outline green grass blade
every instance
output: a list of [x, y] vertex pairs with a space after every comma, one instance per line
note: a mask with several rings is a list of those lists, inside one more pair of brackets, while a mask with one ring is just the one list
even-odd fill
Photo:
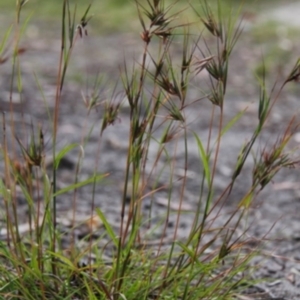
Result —
[[199, 152], [200, 157], [203, 164], [204, 171], [206, 180], [207, 180], [208, 186], [212, 185], [211, 184], [211, 174], [209, 164], [209, 155], [207, 155], [207, 154], [200, 139], [196, 133], [194, 131], [193, 133], [195, 138], [198, 146]]
[[69, 152], [74, 149], [78, 146], [81, 146], [78, 144], [72, 144], [68, 145], [61, 150], [56, 156], [54, 164], [54, 168], [57, 169], [58, 169], [59, 165], [60, 162], [63, 157]]
[[57, 191], [53, 196], [54, 197], [56, 197], [57, 196], [73, 190], [92, 183], [97, 182], [108, 176], [108, 174], [97, 174], [99, 175], [95, 175], [81, 182], [79, 182], [75, 184], [70, 185], [64, 188]]
[[5, 33], [0, 45], [0, 56], [4, 50], [10, 36], [13, 28], [12, 24]]
[[117, 237], [113, 229], [110, 225], [102, 211], [98, 208], [96, 208], [96, 212], [103, 223], [107, 232], [112, 240], [115, 246], [118, 247], [119, 242]]
[[195, 254], [195, 249], [192, 249], [188, 247], [183, 243], [179, 241], [175, 242], [181, 247], [186, 254], [188, 254], [188, 255], [192, 260], [197, 262], [197, 264], [201, 264], [200, 263], [196, 255]]
[[236, 115], [224, 126], [221, 132], [221, 136], [223, 136], [237, 121], [243, 116], [247, 109], [247, 108], [243, 110]]

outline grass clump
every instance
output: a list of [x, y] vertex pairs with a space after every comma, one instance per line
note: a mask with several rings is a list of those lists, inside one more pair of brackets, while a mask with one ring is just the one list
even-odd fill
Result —
[[[177, 5], [169, 6], [162, 0], [135, 1], [141, 32], [140, 36], [143, 49], [141, 62], [130, 65], [125, 58], [121, 73], [122, 101], [117, 101], [120, 87], [117, 83], [111, 97], [102, 100], [101, 83], [97, 77], [91, 97], [84, 99], [88, 118], [95, 109], [101, 111], [98, 139], [98, 149], [109, 127], [121, 119], [120, 113], [125, 101], [128, 105], [127, 124], [128, 137], [121, 203], [116, 210], [120, 216], [118, 224], [112, 222], [104, 208], [97, 206], [97, 185], [110, 176], [106, 172], [98, 172], [100, 151], [95, 154], [95, 168], [90, 170], [89, 177], [81, 178], [80, 172], [91, 133], [97, 127], [93, 125], [78, 144], [68, 144], [58, 150], [58, 137], [62, 101], [73, 50], [78, 40], [86, 35], [92, 9], [89, 5], [79, 19], [69, 0], [64, 0], [62, 6], [61, 50], [58, 67], [54, 109], [48, 113], [51, 126], [50, 153], [46, 151], [43, 125], [32, 124], [22, 139], [17, 132], [17, 122], [25, 122], [23, 114], [20, 120], [14, 119], [13, 88], [17, 84], [19, 94], [22, 99], [21, 50], [19, 43], [21, 35], [19, 17], [25, 1], [18, 1], [11, 75], [10, 102], [8, 114], [2, 113], [3, 133], [1, 147], [4, 174], [0, 184], [0, 190], [4, 209], [0, 253], [1, 259], [0, 296], [7, 299], [230, 299], [242, 293], [251, 282], [245, 274], [257, 249], [249, 249], [245, 226], [249, 206], [281, 168], [294, 166], [296, 162], [284, 150], [297, 127], [292, 117], [283, 135], [270, 148], [266, 146], [254, 156], [252, 182], [230, 215], [224, 218], [221, 225], [214, 224], [232, 195], [245, 164], [262, 132], [285, 85], [299, 78], [299, 61], [295, 66], [278, 91], [269, 95], [262, 75], [256, 124], [252, 137], [241, 148], [227, 185], [218, 196], [215, 192], [215, 180], [220, 159], [220, 151], [223, 137], [244, 114], [240, 114], [224, 125], [224, 119], [230, 59], [234, 47], [242, 32], [237, 15], [230, 14], [225, 17], [219, 4], [217, 12], [212, 11], [207, 1], [199, 1], [200, 5], [192, 8], [207, 31], [206, 39], [191, 34], [188, 24], [172, 23], [182, 12], [173, 12]], [[195, 142], [199, 155], [198, 189], [192, 191], [198, 198], [193, 208], [186, 208], [191, 140]], [[188, 111], [204, 103], [210, 107], [210, 123], [204, 137], [193, 128], [188, 117]], [[59, 187], [60, 168], [68, 154], [79, 150], [74, 182], [67, 186]], [[81, 187], [87, 187], [92, 195], [89, 203], [90, 215], [79, 221], [76, 214]], [[58, 200], [67, 195], [72, 195], [71, 220], [66, 229], [61, 230], [61, 225], [65, 220], [59, 216]], [[191, 85], [200, 73], [206, 73], [209, 84], [197, 90], [197, 96], [192, 98]], [[21, 221], [18, 198], [20, 193], [25, 201], [28, 215], [25, 224]], [[8, 37], [11, 33], [10, 28], [0, 47], [2, 65], [9, 59], [5, 51]], [[166, 195], [164, 207], [157, 212], [155, 198], [162, 189]], [[185, 237], [179, 234], [181, 219], [193, 220]], [[77, 241], [78, 229], [82, 224], [88, 229], [83, 238], [83, 244]], [[145, 198], [151, 201], [147, 213], [142, 209]], [[184, 149], [181, 159], [177, 162], [177, 152], [180, 145]], [[183, 171], [178, 181], [175, 171], [181, 167]], [[181, 49], [180, 56], [173, 51], [179, 44]], [[160, 181], [167, 173], [167, 182], [160, 186]], [[62, 241], [69, 236], [67, 245]]]

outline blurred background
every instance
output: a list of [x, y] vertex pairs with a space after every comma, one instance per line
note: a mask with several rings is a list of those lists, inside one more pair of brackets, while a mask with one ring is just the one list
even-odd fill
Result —
[[[293, 65], [299, 54], [300, 12], [300, 0], [209, 0], [208, 4], [215, 10], [219, 1], [222, 5], [222, 11], [227, 16], [235, 15], [242, 18], [243, 33], [239, 40], [233, 62], [239, 73], [232, 72], [235, 84], [234, 92], [239, 91], [244, 94], [253, 95], [253, 88], [247, 88], [248, 83], [265, 70], [266, 74], [274, 77], [278, 74], [285, 74]], [[104, 72], [110, 78], [119, 76], [119, 68], [124, 62], [124, 57], [138, 60], [143, 46], [140, 36], [142, 29], [138, 16], [136, 1], [132, 0], [69, 0], [71, 12], [76, 6], [76, 23], [79, 23], [87, 8], [91, 4], [88, 15], [92, 16], [87, 27], [88, 36], [75, 46], [69, 77], [76, 84], [86, 84], [88, 75], [96, 75]], [[26, 49], [23, 61], [24, 67], [32, 74], [32, 69], [39, 74], [45, 74], [55, 83], [55, 77], [60, 48], [61, 20], [63, 0], [25, 0], [25, 4], [22, 10], [20, 23], [22, 27], [20, 47]], [[201, 14], [201, 0], [165, 0], [166, 5], [170, 7], [169, 15], [177, 17], [176, 13], [180, 12], [178, 19], [174, 24], [191, 24], [190, 32], [195, 33], [195, 37], [202, 33], [203, 27], [195, 11]], [[9, 32], [16, 19], [16, 0], [0, 0], [0, 17], [1, 21], [0, 42], [6, 34], [10, 36], [8, 46], [12, 46], [13, 30]], [[138, 0], [140, 4], [147, 8], [147, 0]]]
[[[112, 31], [130, 31], [140, 28], [136, 16], [136, 6], [135, 1], [129, 0], [96, 0], [92, 1], [82, 0], [69, 1], [77, 6], [78, 17], [82, 15], [89, 4], [92, 4], [91, 13], [94, 15], [90, 25], [100, 33], [109, 33]], [[222, 0], [221, 2], [224, 7], [238, 9], [241, 4], [249, 19], [254, 19], [258, 14], [265, 13], [281, 21], [294, 22], [300, 22], [298, 17], [300, 8], [299, 1], [285, 0]], [[31, 14], [34, 23], [42, 22], [49, 29], [56, 26], [60, 19], [62, 3], [62, 0], [29, 0], [26, 4], [23, 10], [23, 14], [24, 18]], [[196, 16], [191, 5], [196, 8], [200, 6], [201, 1], [197, 0], [185, 1], [187, 0], [168, 0], [167, 3], [172, 4], [176, 3], [176, 11], [184, 10], [182, 17], [185, 21], [192, 22], [197, 20]], [[16, 1], [10, 0], [0, 0], [0, 13], [3, 20], [10, 19], [15, 12], [15, 7]], [[217, 0], [210, 0], [209, 3], [212, 7], [216, 6]], [[146, 0], [138, 2], [146, 4]], [[286, 12], [293, 14], [292, 16]]]

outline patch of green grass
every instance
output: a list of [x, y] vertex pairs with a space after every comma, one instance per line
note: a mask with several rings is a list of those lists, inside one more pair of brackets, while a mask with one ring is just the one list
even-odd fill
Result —
[[279, 23], [275, 21], [269, 21], [263, 23], [258, 26], [254, 26], [251, 30], [251, 39], [253, 44], [261, 45], [264, 55], [264, 62], [260, 63], [255, 67], [254, 65], [255, 73], [260, 75], [264, 72], [271, 73], [277, 73], [278, 71], [281, 73], [285, 73], [292, 63], [293, 58], [292, 56], [293, 50], [295, 47], [294, 37], [299, 35], [299, 29], [288, 25]]
[[[131, 21], [134, 19], [129, 16], [135, 15], [136, 7], [133, 1], [129, 0], [115, 0], [93, 1], [88, 2], [84, 0], [80, 0], [76, 1], [70, 1], [70, 5], [74, 8], [76, 4], [79, 15], [86, 9], [87, 4], [92, 3], [93, 7], [93, 19], [91, 23], [93, 25], [102, 32], [106, 30], [111, 30], [115, 29], [122, 30], [130, 30]], [[35, 21], [52, 22], [60, 22], [60, 18], [63, 1], [59, 0], [48, 1], [42, 0], [29, 0], [22, 10], [24, 15], [28, 15], [29, 12], [33, 12]], [[0, 4], [0, 10], [6, 14], [14, 14], [15, 10], [15, 1], [3, 0]]]
[[[79, 14], [83, 12], [87, 4], [92, 3], [93, 7], [93, 20], [90, 22], [97, 32], [103, 33], [121, 31], [131, 31], [136, 30], [139, 26], [138, 22], [135, 18], [131, 18], [136, 14], [136, 6], [133, 0], [111, 0], [95, 1], [75, 0], [70, 2], [71, 6], [77, 5], [77, 9]], [[47, 27], [52, 26], [55, 30], [56, 24], [54, 23], [60, 22], [60, 14], [63, 1], [59, 0], [45, 1], [47, 0], [29, 0], [23, 8], [23, 15], [27, 16], [30, 12], [34, 14], [33, 20], [40, 23], [47, 23]], [[187, 22], [199, 22], [199, 20], [190, 8], [190, 5], [185, 0], [180, 0], [176, 2], [176, 11], [184, 10], [182, 14], [180, 14], [181, 21]], [[274, 2], [280, 2], [278, 1], [270, 0], [258, 1], [252, 0], [243, 2], [244, 7], [247, 7], [247, 11], [251, 11], [255, 12], [262, 7], [267, 8], [270, 4], [274, 5]], [[7, 0], [2, 0], [0, 3], [0, 11], [6, 15], [13, 15], [15, 11], [15, 1]], [[229, 10], [233, 7], [238, 8], [241, 4], [241, 0], [226, 0], [222, 1], [223, 11]], [[198, 9], [200, 8], [200, 4], [198, 0], [194, 0], [189, 3]], [[165, 4], [166, 8], [173, 5], [174, 1], [167, 0]], [[209, 2], [215, 9], [217, 6], [217, 0]], [[141, 1], [145, 4], [147, 1]]]

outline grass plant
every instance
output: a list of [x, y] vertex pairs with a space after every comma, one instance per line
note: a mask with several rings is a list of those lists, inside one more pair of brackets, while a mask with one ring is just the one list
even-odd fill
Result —
[[[259, 249], [249, 247], [245, 223], [250, 205], [281, 168], [292, 167], [297, 163], [285, 149], [297, 126], [292, 116], [283, 135], [278, 137], [273, 145], [266, 145], [259, 153], [255, 147], [285, 86], [291, 82], [299, 79], [299, 59], [281, 86], [268, 93], [263, 71], [261, 75], [256, 126], [250, 139], [241, 148], [227, 185], [220, 194], [215, 193], [215, 179], [220, 160], [220, 148], [225, 135], [243, 115], [242, 112], [225, 125], [224, 119], [230, 60], [233, 49], [242, 33], [239, 12], [224, 15], [220, 1], [215, 12], [205, 0], [189, 7], [206, 29], [205, 39], [201, 33], [196, 37], [189, 32], [189, 24], [173, 23], [182, 12], [175, 4], [170, 6], [163, 0], [135, 1], [137, 19], [141, 25], [142, 62], [129, 65], [125, 58], [120, 77], [124, 98], [120, 103], [116, 99], [118, 84], [109, 99], [100, 100], [101, 85], [96, 78], [92, 97], [84, 100], [88, 116], [95, 109], [101, 110], [99, 145], [108, 128], [118, 122], [124, 101], [129, 105], [127, 154], [120, 208], [120, 219], [117, 231], [104, 210], [96, 206], [96, 186], [110, 175], [99, 171], [99, 151], [95, 157], [95, 169], [90, 171], [89, 178], [81, 179], [80, 172], [86, 146], [90, 141], [88, 132], [79, 144], [68, 144], [61, 149], [57, 148], [57, 134], [59, 130], [62, 96], [73, 51], [77, 41], [85, 35], [93, 8], [89, 5], [78, 19], [76, 8], [67, 0], [62, 1], [61, 44], [57, 75], [54, 110], [48, 112], [51, 126], [50, 154], [46, 150], [43, 126], [33, 123], [22, 139], [16, 132], [13, 99], [13, 92], [16, 85], [21, 100], [23, 91], [21, 65], [23, 49], [18, 46], [23, 33], [20, 17], [25, 1], [18, 0], [16, 7], [16, 19], [13, 28], [8, 29], [0, 45], [0, 64], [11, 63], [10, 110], [2, 113], [2, 129], [1, 154], [3, 162], [3, 177], [0, 181], [1, 204], [4, 210], [0, 246], [0, 298], [5, 299], [195, 299], [234, 299], [251, 284], [249, 262]], [[232, 195], [247, 159], [251, 158], [251, 152], [254, 156], [252, 183], [232, 212], [221, 226], [214, 224]], [[184, 209], [187, 193], [189, 149], [192, 135], [199, 153], [198, 190], [192, 191], [199, 197], [195, 208], [188, 212]], [[92, 192], [90, 215], [83, 222], [90, 228], [83, 245], [76, 242], [76, 212], [80, 193], [79, 189], [87, 185]], [[211, 108], [210, 124], [204, 137], [192, 128], [186, 111], [207, 101]], [[78, 154], [74, 183], [66, 187], [58, 187], [59, 168], [66, 156], [77, 148]], [[59, 228], [60, 221], [57, 201], [68, 193], [72, 194], [72, 220], [68, 230], [63, 232]], [[167, 190], [167, 204], [158, 217], [154, 211], [154, 198], [161, 189]], [[190, 92], [194, 78], [206, 71], [208, 80], [199, 90], [195, 99]], [[20, 192], [25, 201], [28, 213], [26, 231], [20, 219], [18, 196]], [[189, 233], [184, 239], [178, 234], [181, 218], [194, 218]], [[149, 213], [145, 214], [142, 204], [146, 197], [151, 199]], [[175, 216], [171, 239], [166, 238], [170, 219]], [[175, 160], [180, 142], [184, 150], [183, 161]], [[167, 185], [160, 186], [158, 181], [167, 172], [169, 176]], [[175, 172], [181, 166], [183, 171], [178, 187]], [[174, 44], [181, 47], [181, 57], [173, 55]], [[64, 236], [71, 236], [67, 249], [61, 245]], [[13, 48], [10, 53], [7, 46], [9, 37], [13, 37]], [[157, 227], [161, 229], [159, 238], [154, 238]], [[50, 171], [46, 161], [49, 156], [52, 162]], [[91, 238], [96, 231], [101, 232], [96, 239]], [[101, 221], [102, 231], [96, 228]], [[108, 242], [99, 246], [104, 239]], [[150, 192], [145, 191], [151, 185]], [[172, 208], [177, 202], [177, 209]]]

